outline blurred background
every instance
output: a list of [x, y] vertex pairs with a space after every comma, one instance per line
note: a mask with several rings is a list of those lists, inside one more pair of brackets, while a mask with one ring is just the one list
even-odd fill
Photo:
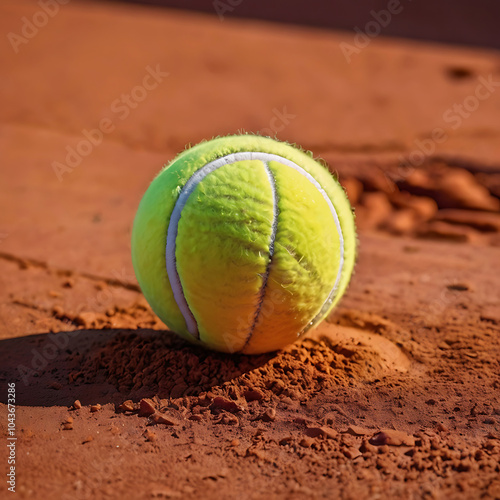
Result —
[[0, 1], [0, 28], [2, 35], [0, 87], [0, 145], [2, 154], [0, 213], [1, 251], [102, 275], [110, 274], [110, 262], [133, 278], [128, 251], [131, 224], [139, 200], [153, 176], [184, 147], [210, 137], [243, 131], [268, 135], [300, 145], [325, 161], [347, 190], [354, 205], [360, 230], [402, 236], [499, 246], [500, 168], [500, 32], [497, 28], [500, 4], [492, 0], [472, 2], [391, 0], [372, 2], [270, 2], [245, 0], [117, 2], [73, 0]]
[[221, 16], [248, 18], [288, 23], [339, 30], [352, 31], [356, 26], [362, 27], [374, 19], [371, 11], [378, 12], [389, 9], [398, 11], [397, 16], [384, 26], [384, 35], [477, 46], [500, 48], [500, 34], [497, 28], [497, 21], [500, 15], [500, 4], [494, 0], [465, 1], [443, 0], [438, 2], [405, 0], [391, 2], [386, 0], [360, 0], [353, 2], [346, 0], [336, 0], [326, 3], [321, 0], [314, 0], [306, 2], [295, 0], [280, 0], [269, 2], [262, 0], [247, 1], [243, 0], [215, 0], [211, 2], [199, 0], [135, 0], [136, 3], [204, 12]]

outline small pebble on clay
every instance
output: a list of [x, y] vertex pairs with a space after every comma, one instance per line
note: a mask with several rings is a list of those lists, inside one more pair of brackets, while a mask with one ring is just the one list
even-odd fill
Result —
[[240, 406], [235, 402], [221, 396], [215, 398], [210, 406], [210, 410], [223, 410], [234, 413], [240, 412], [242, 410]]
[[132, 400], [128, 400], [120, 404], [118, 408], [122, 411], [128, 411], [132, 412], [132, 411], [136, 410], [136, 408]]
[[63, 287], [66, 288], [73, 288], [75, 283], [73, 279], [69, 278], [65, 280], [64, 280], [62, 284]]
[[157, 437], [155, 433], [149, 430], [146, 430], [144, 434], [146, 441], [151, 442], [155, 442], [157, 439]]
[[73, 419], [72, 417], [68, 417], [62, 422], [62, 426], [63, 430], [73, 430]]
[[370, 440], [370, 444], [377, 446], [391, 445], [392, 446], [399, 446], [403, 445], [408, 446], [415, 446], [415, 438], [411, 435], [404, 432], [391, 429], [384, 429], [379, 432], [373, 436]]
[[448, 426], [447, 428], [443, 423], [438, 423], [437, 428], [438, 431], [441, 432], [449, 432]]
[[258, 390], [252, 389], [253, 390], [248, 390], [244, 391], [243, 395], [247, 402], [258, 401], [262, 400], [263, 396], [262, 392]]
[[299, 441], [300, 446], [306, 448], [310, 448], [314, 442], [314, 441], [311, 437], [307, 437], [307, 436], [303, 438], [302, 438], [300, 442]]
[[149, 417], [151, 423], [158, 424], [163, 424], [171, 426], [176, 425], [178, 425], [179, 422], [175, 419], [165, 414], [164, 414], [157, 412], [155, 413]]
[[139, 416], [149, 416], [155, 413], [156, 409], [154, 403], [151, 399], [145, 398], [140, 400], [139, 406], [140, 410], [139, 412]]
[[263, 421], [267, 422], [271, 422], [275, 421], [276, 417], [276, 410], [272, 408], [268, 408], [263, 414], [261, 418]]

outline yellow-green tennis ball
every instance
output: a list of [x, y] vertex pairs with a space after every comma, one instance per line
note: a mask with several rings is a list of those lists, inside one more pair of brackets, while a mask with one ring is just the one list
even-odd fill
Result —
[[218, 351], [254, 354], [277, 350], [291, 343], [326, 317], [346, 290], [354, 265], [356, 249], [355, 225], [351, 207], [343, 189], [327, 170], [306, 153], [287, 144], [259, 136], [241, 135], [218, 138], [199, 144], [183, 152], [154, 179], [139, 205], [132, 232], [132, 258], [137, 279], [146, 298], [154, 311], [172, 330], [186, 339]]

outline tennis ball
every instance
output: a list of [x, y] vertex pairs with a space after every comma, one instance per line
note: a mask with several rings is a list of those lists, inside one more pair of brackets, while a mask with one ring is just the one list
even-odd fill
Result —
[[140, 287], [153, 310], [171, 330], [188, 340], [218, 351], [254, 354], [277, 350], [294, 341], [325, 318], [339, 300], [348, 285], [355, 261], [356, 239], [353, 213], [344, 190], [326, 169], [305, 152], [285, 143], [255, 135], [235, 135], [206, 141], [184, 151], [159, 173], [147, 190], [139, 205], [132, 230], [132, 261]]

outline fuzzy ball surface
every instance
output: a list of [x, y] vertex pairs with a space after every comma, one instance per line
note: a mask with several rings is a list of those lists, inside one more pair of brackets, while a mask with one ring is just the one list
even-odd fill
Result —
[[169, 328], [186, 339], [218, 351], [254, 354], [277, 350], [293, 342], [327, 316], [345, 292], [353, 270], [356, 252], [356, 236], [353, 212], [343, 189], [330, 172], [307, 153], [288, 144], [260, 136], [240, 135], [217, 138], [201, 143], [183, 152], [161, 171], [148, 188], [139, 205], [132, 230], [132, 261], [139, 284], [152, 309]]

